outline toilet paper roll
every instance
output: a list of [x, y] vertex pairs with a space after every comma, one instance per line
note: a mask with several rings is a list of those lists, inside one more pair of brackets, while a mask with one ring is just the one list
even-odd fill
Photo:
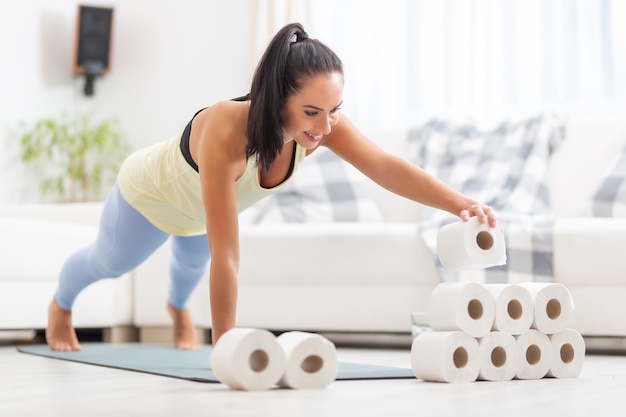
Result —
[[506, 332], [514, 335], [518, 335], [529, 329], [533, 323], [534, 315], [534, 308], [533, 297], [528, 289], [519, 285], [511, 284], [484, 284], [488, 291], [494, 296], [495, 302], [495, 313], [493, 326], [492, 330]]
[[479, 349], [477, 340], [467, 334], [460, 331], [442, 332], [431, 331], [420, 334], [414, 339], [411, 349], [411, 366], [415, 377], [427, 381], [457, 383], [464, 382], [472, 382], [477, 379], [479, 371]]
[[479, 372], [478, 379], [489, 381], [507, 381], [513, 379], [515, 375], [518, 362], [518, 353], [516, 341], [513, 335], [508, 333], [498, 331], [494, 331], [479, 340]]
[[495, 301], [493, 295], [481, 284], [469, 282], [467, 283], [440, 283], [433, 291], [429, 299], [428, 316], [429, 325], [433, 331], [446, 331], [461, 330], [474, 337], [483, 337], [491, 331], [493, 325], [495, 310]]
[[275, 386], [285, 371], [286, 358], [284, 353], [273, 334], [265, 330], [246, 328], [233, 328], [222, 335], [214, 347], [210, 359], [210, 364], [213, 371], [218, 380], [233, 389], [244, 390], [263, 390]]
[[552, 363], [552, 345], [547, 335], [535, 329], [530, 329], [520, 335], [516, 336], [515, 335], [518, 353], [518, 358], [515, 379], [540, 379], [546, 376], [549, 369]]
[[281, 334], [277, 339], [287, 358], [286, 370], [278, 383], [281, 387], [300, 389], [307, 389], [324, 388], [336, 379], [338, 368], [338, 359], [335, 345], [321, 335], [310, 333], [294, 331]]
[[574, 378], [580, 375], [583, 365], [585, 354], [585, 343], [581, 334], [575, 330], [567, 328], [549, 336], [551, 342], [553, 355], [550, 369], [546, 376], [560, 378]]
[[534, 309], [534, 319], [531, 327], [547, 334], [553, 334], [569, 326], [572, 320], [574, 307], [570, 292], [564, 284], [556, 283], [550, 283], [528, 282], [519, 284], [529, 290], [533, 299]]
[[437, 248], [440, 261], [443, 266], [452, 270], [464, 270], [481, 269], [506, 263], [506, 252], [504, 234], [500, 227], [492, 228], [487, 224], [481, 224], [475, 216], [466, 222], [460, 221], [443, 226], [438, 232], [437, 239]]

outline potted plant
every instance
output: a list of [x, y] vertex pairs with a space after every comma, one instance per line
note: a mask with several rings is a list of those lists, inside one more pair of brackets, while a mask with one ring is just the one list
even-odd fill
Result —
[[36, 166], [41, 177], [39, 185], [42, 195], [58, 202], [81, 202], [101, 200], [103, 189], [113, 184], [120, 165], [131, 148], [120, 130], [118, 119], [106, 119], [99, 123], [93, 123], [88, 115], [71, 116], [64, 112], [59, 119], [48, 118], [37, 121], [31, 126], [25, 126], [20, 138], [20, 146], [21, 158], [25, 163]]

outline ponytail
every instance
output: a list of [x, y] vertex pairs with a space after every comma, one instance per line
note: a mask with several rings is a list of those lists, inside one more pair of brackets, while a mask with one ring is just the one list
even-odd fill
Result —
[[302, 81], [320, 73], [336, 71], [344, 75], [341, 60], [327, 47], [317, 40], [310, 39], [303, 26], [297, 22], [285, 26], [274, 36], [258, 64], [253, 77], [250, 93], [250, 108], [247, 129], [248, 138], [247, 157], [258, 157], [263, 170], [267, 172], [273, 162], [282, 150], [284, 139], [282, 112], [288, 97], [300, 90]]

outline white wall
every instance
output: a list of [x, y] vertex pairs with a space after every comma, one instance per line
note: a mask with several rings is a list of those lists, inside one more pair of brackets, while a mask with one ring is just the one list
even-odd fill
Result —
[[57, 117], [63, 112], [93, 114], [93, 118], [117, 117], [133, 147], [137, 148], [169, 137], [181, 131], [195, 111], [213, 102], [247, 93], [256, 61], [252, 48], [254, 0], [106, 0], [100, 1], [84, 0], [79, 4], [114, 7], [114, 29], [110, 74], [96, 80], [94, 96], [86, 97], [83, 93], [84, 79], [70, 74], [78, 0], [0, 0], [0, 203], [37, 202], [40, 198], [18, 158], [17, 144], [20, 122], [31, 122], [44, 117]]

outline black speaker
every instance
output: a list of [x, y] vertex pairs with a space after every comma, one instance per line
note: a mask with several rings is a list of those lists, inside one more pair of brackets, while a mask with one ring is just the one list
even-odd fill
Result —
[[74, 73], [79, 74], [83, 74], [87, 77], [87, 82], [85, 86], [85, 94], [89, 95], [93, 94], [93, 81], [95, 77], [105, 74], [110, 70], [110, 55], [112, 34], [113, 12], [112, 8], [85, 6], [79, 5], [78, 10], [75, 41], [74, 68]]

